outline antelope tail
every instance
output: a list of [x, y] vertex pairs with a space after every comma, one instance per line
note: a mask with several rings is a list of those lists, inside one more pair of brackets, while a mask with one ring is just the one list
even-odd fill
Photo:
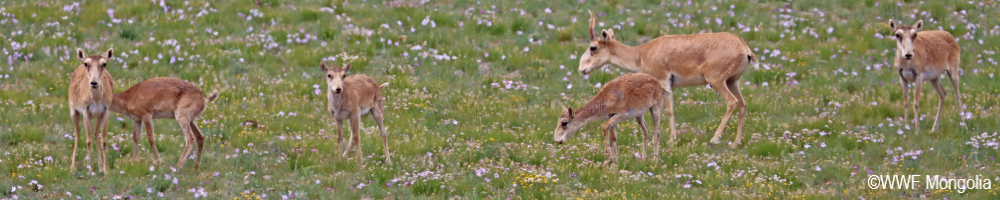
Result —
[[379, 89], [387, 87], [389, 84], [389, 82], [386, 82], [382, 84], [378, 87], [381, 88]]
[[205, 98], [205, 103], [209, 103], [211, 102], [219, 96], [220, 92], [216, 90], [212, 92], [211, 95]]
[[750, 51], [748, 51], [748, 58], [749, 64], [753, 66], [755, 70], [756, 69], [759, 69], [759, 63], [758, 59], [755, 54]]

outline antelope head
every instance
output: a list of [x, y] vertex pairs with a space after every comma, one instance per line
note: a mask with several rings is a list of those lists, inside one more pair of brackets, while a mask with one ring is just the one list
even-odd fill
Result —
[[339, 94], [343, 91], [344, 81], [346, 77], [346, 73], [348, 72], [351, 67], [351, 62], [346, 63], [343, 67], [329, 67], [325, 62], [321, 62], [320, 66], [323, 71], [328, 75], [326, 81], [328, 85], [328, 89], [331, 94]]
[[595, 28], [596, 18], [592, 12], [588, 11], [590, 13], [589, 30], [588, 30], [591, 40], [588, 47], [580, 57], [579, 72], [586, 75], [602, 67], [610, 62], [614, 56], [608, 47], [611, 42], [617, 42], [614, 38], [614, 31], [611, 29], [602, 30], [599, 36], [595, 35], [594, 28]]
[[904, 25], [898, 25], [894, 20], [890, 20], [889, 25], [890, 29], [894, 34], [893, 38], [897, 43], [896, 54], [897, 58], [901, 59], [910, 60], [914, 57], [914, 40], [916, 39], [918, 31], [921, 31], [923, 25], [922, 20], [918, 21], [914, 25], [910, 26]]
[[103, 77], [107, 62], [113, 57], [113, 48], [107, 50], [104, 54], [98, 55], [92, 55], [88, 56], [81, 48], [77, 48], [77, 55], [82, 62], [87, 71], [87, 77], [89, 81], [89, 84], [92, 89], [98, 89], [102, 84]]
[[559, 117], [558, 124], [554, 132], [554, 138], [555, 142], [562, 144], [570, 137], [576, 133], [579, 129], [583, 127], [584, 123], [580, 120], [575, 120], [575, 114], [572, 109], [567, 107], [564, 110], [563, 114]]

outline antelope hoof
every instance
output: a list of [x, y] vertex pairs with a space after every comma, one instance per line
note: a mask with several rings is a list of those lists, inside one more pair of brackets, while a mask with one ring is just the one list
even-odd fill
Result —
[[710, 143], [714, 145], [715, 144], [719, 144], [720, 142], [719, 138], [715, 137], [713, 137], [710, 141]]
[[738, 142], [734, 142], [730, 144], [731, 148], [739, 148], [741, 145], [742, 144]]

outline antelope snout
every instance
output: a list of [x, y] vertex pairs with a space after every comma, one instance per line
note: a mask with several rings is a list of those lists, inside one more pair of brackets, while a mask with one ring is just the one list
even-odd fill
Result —
[[90, 85], [92, 88], [96, 88], [98, 87], [98, 83], [93, 81], [91, 83], [90, 81]]
[[908, 58], [908, 60], [913, 58], [913, 54], [909, 53], [904, 55], [907, 60]]
[[337, 88], [333, 90], [335, 91], [334, 92], [339, 94], [340, 92], [341, 94], [342, 88]]

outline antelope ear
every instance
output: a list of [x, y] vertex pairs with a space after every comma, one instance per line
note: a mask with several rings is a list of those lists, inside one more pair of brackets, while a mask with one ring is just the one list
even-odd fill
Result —
[[110, 60], [113, 56], [114, 52], [113, 48], [109, 48], [105, 53], [105, 58]]
[[889, 24], [888, 22], [889, 27], [893, 33], [894, 32], [895, 32], [898, 27], [895, 21], [891, 19], [890, 18]]
[[923, 27], [923, 23], [922, 20], [920, 20], [913, 25], [913, 26], [915, 30], [913, 31], [917, 32], [921, 31], [922, 27]]
[[77, 48], [77, 56], [80, 61], [85, 61], [86, 55], [86, 54], [83, 50], [82, 48]]
[[343, 70], [345, 73], [349, 71], [351, 67], [351, 62], [348, 62], [344, 65]]
[[324, 62], [326, 61], [321, 61], [320, 66], [322, 71], [325, 72], [328, 70], [328, 65]]
[[573, 109], [569, 107], [566, 107], [566, 112], [567, 112], [569, 116], [568, 117], [572, 118], [574, 116], [573, 111]]
[[612, 29], [604, 29], [606, 30], [602, 30], [601, 36], [603, 41], [608, 41], [614, 38], [614, 33]]
[[596, 37], [594, 33], [594, 29], [596, 21], [596, 18], [594, 14], [589, 9], [588, 11], [590, 14], [589, 27], [588, 32], [590, 36], [591, 41], [593, 41]]

